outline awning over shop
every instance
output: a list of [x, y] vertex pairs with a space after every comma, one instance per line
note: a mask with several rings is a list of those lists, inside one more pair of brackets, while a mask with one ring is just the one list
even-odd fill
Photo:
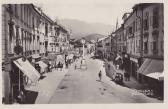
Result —
[[49, 60], [53, 60], [57, 59], [57, 55], [53, 53], [49, 53], [47, 57]]
[[41, 68], [45, 68], [49, 65], [46, 64], [42, 61], [39, 61], [37, 62]]
[[114, 59], [117, 61], [119, 59], [121, 59], [121, 56], [118, 56]]
[[67, 59], [73, 59], [74, 55], [75, 54], [69, 54], [67, 57]]
[[64, 57], [62, 55], [58, 55], [57, 58], [57, 64], [59, 62], [64, 63], [65, 61]]
[[159, 72], [153, 72], [155, 73], [150, 73], [146, 75], [146, 76], [159, 80], [163, 80], [164, 78], [164, 77], [163, 73]]
[[34, 59], [35, 59], [42, 57], [38, 54], [33, 54], [32, 57]]
[[29, 79], [33, 82], [39, 81], [38, 80], [40, 77], [40, 75], [38, 71], [30, 64], [28, 60], [24, 61], [23, 62], [22, 58], [20, 58], [14, 61], [14, 62], [19, 69], [28, 77], [29, 77]]
[[[147, 64], [143, 66], [143, 64], [141, 67], [147, 66], [145, 68], [141, 68], [136, 72], [138, 72], [146, 76], [156, 79], [158, 79], [158, 80], [163, 78], [163, 73], [162, 75], [163, 69], [163, 62], [164, 61], [160, 60], [151, 59], [150, 61], [145, 63], [144, 61], [144, 64]], [[143, 69], [145, 70], [140, 70]]]
[[156, 60], [152, 59], [150, 63], [147, 67], [143, 72], [143, 74], [147, 74], [157, 72], [163, 72], [163, 61], [161, 60]]
[[137, 73], [142, 73], [144, 71], [151, 61], [151, 59], [145, 59], [144, 63], [143, 63], [139, 69], [138, 68]]

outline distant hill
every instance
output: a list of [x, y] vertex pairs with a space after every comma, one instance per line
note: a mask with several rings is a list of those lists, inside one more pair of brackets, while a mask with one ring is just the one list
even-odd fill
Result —
[[92, 40], [97, 41], [97, 39], [101, 38], [106, 37], [105, 35], [97, 34], [91, 34], [89, 35], [88, 35], [83, 38], [86, 38], [84, 39], [88, 41]]
[[79, 39], [88, 35], [92, 34], [96, 34], [109, 35], [112, 31], [113, 29], [114, 31], [114, 26], [110, 25], [108, 25], [100, 23], [90, 23], [83, 21], [76, 20], [70, 19], [61, 19], [63, 20], [59, 20], [59, 23], [67, 28], [67, 29], [72, 31], [73, 38], [78, 39]]

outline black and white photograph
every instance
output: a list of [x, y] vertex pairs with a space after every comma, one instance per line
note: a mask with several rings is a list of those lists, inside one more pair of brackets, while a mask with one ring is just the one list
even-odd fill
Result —
[[1, 49], [2, 93], [2, 105], [8, 105], [43, 104], [101, 104], [140, 103], [164, 103], [164, 73], [164, 24], [165, 2], [141, 2], [137, 0], [130, 2], [132, 0], [124, 1], [106, 2], [106, 0], [88, 0], [84, 1], [70, 0], [64, 1], [59, 0], [53, 1], [49, 0], [36, 2], [31, 1], [25, 2], [21, 2], [21, 0], [17, 0], [17, 2], [5, 2], [1, 4]]

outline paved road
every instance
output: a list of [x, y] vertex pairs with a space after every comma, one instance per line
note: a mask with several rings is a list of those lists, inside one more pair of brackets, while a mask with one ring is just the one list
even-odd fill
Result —
[[[131, 89], [117, 85], [113, 82], [107, 77], [105, 75], [104, 68], [101, 66], [103, 66], [103, 62], [99, 60], [92, 60], [92, 59], [88, 57], [86, 58], [88, 69], [86, 70], [82, 70], [80, 69], [74, 70], [74, 67], [71, 68], [59, 85], [55, 91], [55, 92], [49, 101], [50, 104], [69, 103], [136, 103], [157, 102], [161, 102], [155, 99], [151, 98], [150, 98], [142, 94], [138, 93]], [[103, 78], [101, 83], [98, 79], [98, 73], [100, 70], [101, 69], [103, 73]], [[79, 65], [79, 63], [76, 64]]]

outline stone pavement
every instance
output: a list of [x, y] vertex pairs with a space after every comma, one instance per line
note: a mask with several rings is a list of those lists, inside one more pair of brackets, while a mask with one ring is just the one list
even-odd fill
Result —
[[45, 74], [43, 75], [46, 77], [40, 80], [39, 81], [39, 82], [34, 85], [32, 85], [28, 87], [26, 87], [26, 90], [34, 91], [38, 92], [38, 95], [36, 99], [35, 104], [47, 104], [55, 91], [58, 86], [63, 78], [64, 78], [65, 75], [68, 71], [68, 69], [62, 69], [62, 71], [53, 69], [53, 71]]
[[[130, 77], [130, 81], [125, 81], [125, 78], [124, 80], [124, 84], [125, 86], [130, 88], [139, 90], [144, 89], [148, 88], [147, 87], [147, 86], [141, 84], [136, 80], [134, 79], [136, 78]], [[123, 70], [118, 69], [114, 66], [112, 62], [108, 62], [106, 59], [105, 63], [106, 62], [105, 68], [106, 66], [106, 72], [111, 73], [117, 72], [123, 74], [124, 74]], [[110, 71], [108, 71], [107, 65], [109, 64], [110, 66]]]

